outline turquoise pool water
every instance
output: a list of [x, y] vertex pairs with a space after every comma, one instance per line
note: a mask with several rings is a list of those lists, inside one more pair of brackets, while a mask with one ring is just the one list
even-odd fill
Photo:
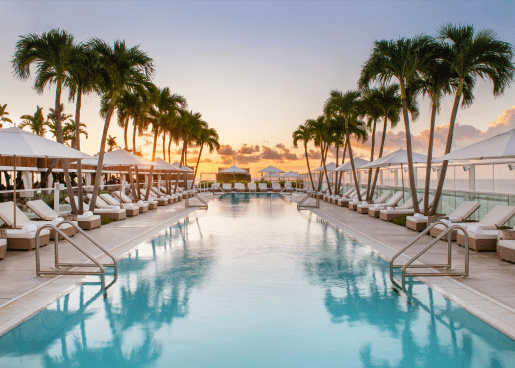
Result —
[[150, 242], [142, 244], [120, 263], [120, 276], [105, 301], [99, 294], [99, 285], [83, 285], [15, 329], [0, 338], [0, 367], [335, 367], [513, 367], [515, 360], [515, 342], [423, 285], [412, 286], [414, 300], [410, 303], [391, 289], [386, 262], [307, 211], [298, 212], [295, 205], [275, 195], [240, 195], [228, 195], [209, 204], [209, 211], [198, 211], [163, 232]]

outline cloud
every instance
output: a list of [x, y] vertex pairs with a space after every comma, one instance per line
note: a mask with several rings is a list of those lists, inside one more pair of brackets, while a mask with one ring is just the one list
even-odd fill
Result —
[[217, 153], [221, 156], [234, 156], [238, 153], [229, 145], [223, 145], [223, 143], [217, 151]]
[[203, 158], [205, 159], [201, 159], [200, 162], [201, 163], [212, 163], [213, 161], [214, 160], [207, 158]]
[[296, 154], [295, 153], [291, 153], [289, 149], [285, 148], [283, 144], [279, 144], [275, 147], [280, 146], [279, 150], [276, 150], [272, 148], [270, 148], [266, 146], [262, 146], [263, 150], [263, 151], [260, 156], [262, 160], [275, 160], [279, 161], [290, 160], [298, 160], [298, 158]]
[[246, 155], [256, 153], [260, 151], [260, 147], [259, 145], [251, 146], [253, 145], [249, 146], [247, 144], [243, 144], [241, 148], [238, 151], [239, 154], [244, 154]]

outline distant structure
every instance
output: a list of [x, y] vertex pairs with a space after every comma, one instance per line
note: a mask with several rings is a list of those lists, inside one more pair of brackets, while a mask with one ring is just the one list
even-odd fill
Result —
[[[218, 173], [221, 173], [219, 172], [228, 168], [226, 167], [218, 167]], [[250, 168], [240, 168], [242, 169], [246, 171], [246, 172], [250, 174]]]

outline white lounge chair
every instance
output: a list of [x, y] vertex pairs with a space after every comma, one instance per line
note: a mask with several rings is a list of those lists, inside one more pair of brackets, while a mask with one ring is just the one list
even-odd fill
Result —
[[220, 185], [221, 184], [217, 182], [213, 182], [215, 183], [212, 183], [211, 188], [210, 187], [211, 192], [222, 192]]
[[[114, 221], [122, 220], [126, 218], [126, 211], [119, 206], [109, 206], [99, 197], [97, 197], [97, 204], [95, 209], [91, 209], [89, 205], [87, 206], [88, 210], [93, 211], [94, 214], [109, 218]], [[93, 194], [87, 194], [90, 201]], [[65, 200], [70, 201], [66, 197]], [[75, 198], [76, 202], [77, 200], [76, 196]], [[103, 204], [103, 208], [101, 207]], [[86, 209], [86, 207], [83, 208]]]
[[[363, 203], [357, 205], [356, 208], [357, 212], [362, 214], [366, 214], [368, 213], [370, 208], [372, 207], [381, 209], [381, 205], [385, 205], [386, 203], [390, 203], [390, 201], [386, 202], [387, 199], [391, 197], [392, 193], [388, 190], [382, 193], [379, 197], [372, 201], [372, 203], [362, 202]], [[395, 198], [395, 194], [391, 199], [395, 200], [394, 201], [390, 206], [395, 206], [402, 197], [402, 193], [401, 193], [397, 195], [398, 199]], [[374, 206], [379, 205], [379, 208]], [[350, 204], [349, 207], [350, 209]]]
[[4, 259], [6, 255], [7, 247], [7, 239], [4, 239], [0, 238], [0, 259]]
[[[351, 201], [355, 201], [356, 203], [360, 203], [357, 195], [353, 195], [347, 198], [341, 198], [338, 200], [338, 204], [340, 207], [344, 207], [348, 205]], [[360, 196], [362, 197], [366, 194], [367, 190], [368, 189], [362, 189], [360, 192]]]
[[257, 190], [256, 183], [248, 183], [248, 186], [249, 192], [257, 192]]
[[397, 192], [385, 203], [381, 204], [377, 204], [371, 205], [368, 207], [358, 208], [358, 213], [367, 213], [367, 212], [364, 211], [368, 211], [368, 215], [375, 218], [379, 218], [380, 214], [380, 211], [385, 209], [389, 207], [393, 207], [397, 206], [398, 202], [403, 198], [403, 193], [401, 192]]
[[[147, 210], [152, 210], [157, 209], [158, 203], [153, 201], [151, 202], [147, 202], [140, 200], [138, 200], [136, 204], [140, 207], [140, 213], [143, 213], [149, 211]], [[133, 203], [133, 200], [124, 193], [122, 191], [121, 196], [121, 198], [124, 203]], [[120, 192], [119, 191], [114, 193], [116, 197], [120, 198]]]
[[267, 183], [258, 183], [258, 186], [259, 192], [268, 192], [268, 190]]
[[[466, 228], [472, 225], [483, 230], [498, 230], [515, 215], [515, 206], [509, 206], [497, 205], [478, 222], [457, 222], [452, 225], [459, 225]], [[430, 234], [435, 237], [441, 234], [441, 232], [445, 231], [445, 226], [439, 224], [432, 228]], [[455, 238], [459, 245], [463, 245], [465, 242], [464, 234], [458, 230]], [[483, 247], [479, 244], [475, 248], [479, 249]], [[451, 239], [454, 237], [451, 231]]]
[[[103, 193], [98, 195], [100, 200], [105, 202], [108, 206], [119, 206], [124, 209], [125, 209], [127, 217], [133, 217], [139, 215], [140, 212], [139, 207], [131, 203], [125, 203], [122, 201], [117, 200], [107, 193]], [[99, 206], [100, 204], [103, 208], [103, 205], [100, 201]], [[98, 203], [98, 198], [97, 201]]]
[[[48, 224], [57, 225], [54, 220], [48, 221], [37, 221], [29, 219], [17, 206], [16, 209], [16, 229], [21, 230], [28, 225], [34, 225], [38, 228]], [[0, 219], [8, 226], [12, 228], [14, 221], [14, 209], [13, 211], [14, 203], [11, 201], [0, 203]], [[10, 241], [8, 239], [8, 249], [23, 249], [27, 250], [34, 249], [35, 245], [35, 234], [32, 235], [23, 235], [20, 242]], [[71, 224], [64, 224], [59, 227], [61, 231], [70, 237], [75, 236], [76, 230]], [[49, 239], [55, 239], [56, 235], [55, 230], [49, 230]], [[19, 235], [20, 232], [11, 232], [12, 235]], [[60, 234], [58, 238], [63, 238]]]
[[224, 192], [231, 192], [233, 191], [232, 184], [228, 183], [223, 183], [223, 184], [222, 188]]
[[245, 185], [242, 183], [236, 183], [235, 186], [235, 191], [238, 192], [245, 192]]
[[[35, 200], [27, 202], [27, 206], [35, 213], [44, 220], [49, 221], [59, 218], [59, 213], [56, 212], [43, 201], [41, 200]], [[101, 226], [101, 217], [92, 213], [86, 212], [85, 214], [77, 216], [77, 223], [80, 228], [84, 230], [90, 230]]]
[[[160, 198], [155, 195], [156, 194], [150, 193], [149, 194], [149, 200], [151, 197], [153, 201], [157, 201], [158, 205], [161, 206], [165, 206], [169, 204], [169, 200], [166, 198]], [[146, 189], [140, 189], [142, 200], [146, 197]]]
[[[396, 208], [388, 208], [380, 211], [380, 218], [381, 220], [390, 222], [399, 217], [413, 215], [414, 213], [412, 197], [408, 201], [401, 206]], [[429, 207], [431, 207], [435, 197], [430, 196], [429, 201]], [[420, 203], [423, 199], [421, 198], [417, 200]]]
[[284, 185], [284, 191], [287, 192], [293, 192], [293, 188], [291, 182], [286, 182]]
[[[480, 207], [480, 203], [476, 201], [465, 201], [448, 216], [448, 220], [453, 223], [458, 222], [463, 222], [469, 217]], [[420, 232], [426, 228], [428, 220], [428, 216], [416, 215], [407, 217], [406, 226], [408, 228]]]
[[376, 200], [366, 201], [360, 202], [362, 203], [350, 202], [349, 205], [349, 209], [355, 211], [357, 210], [358, 206], [372, 205], [377, 204], [381, 204], [385, 202], [391, 195], [391, 191], [386, 190], [388, 191], [383, 192]]
[[281, 192], [283, 189], [279, 183], [272, 183], [272, 191], [275, 192]]

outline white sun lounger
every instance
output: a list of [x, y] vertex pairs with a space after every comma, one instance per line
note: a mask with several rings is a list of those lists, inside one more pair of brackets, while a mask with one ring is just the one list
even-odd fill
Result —
[[258, 186], [259, 192], [268, 192], [268, 190], [267, 183], [258, 183]]
[[391, 196], [392, 192], [388, 190], [384, 192], [379, 197], [372, 201], [372, 203], [362, 203], [357, 205], [356, 208], [357, 212], [363, 214], [367, 214], [370, 208], [383, 209], [382, 205], [390, 204], [388, 206], [395, 206], [402, 197], [402, 193], [396, 193], [387, 203], [386, 200]]
[[[338, 201], [338, 205], [341, 207], [347, 206], [350, 202], [355, 200], [359, 203], [362, 203], [358, 201], [358, 197], [359, 196], [355, 195], [347, 198], [340, 198]], [[366, 194], [367, 190], [368, 189], [363, 189], [359, 192], [362, 197]]]
[[248, 183], [248, 186], [249, 192], [257, 192], [257, 190], [256, 183]]
[[236, 183], [235, 186], [235, 190], [238, 192], [245, 192], [245, 185], [242, 183]]
[[272, 191], [275, 192], [281, 192], [283, 189], [279, 183], [272, 183]]
[[358, 213], [366, 213], [365, 210], [367, 210], [370, 217], [379, 218], [380, 216], [380, 211], [385, 209], [388, 207], [393, 207], [397, 206], [398, 202], [403, 198], [403, 193], [401, 192], [396, 192], [386, 203], [382, 204], [375, 204], [368, 207], [364, 207], [363, 209], [358, 208]]
[[293, 188], [291, 182], [287, 182], [284, 184], [284, 188], [285, 192], [293, 192]]
[[[154, 194], [152, 193], [153, 192], [149, 193], [149, 199], [151, 198], [158, 203], [159, 206], [165, 206], [169, 204], [169, 200], [166, 198], [159, 198]], [[140, 189], [141, 195], [143, 200], [146, 196], [146, 190], [144, 189]]]
[[6, 255], [7, 247], [7, 239], [1, 239], [0, 237], [0, 259], [4, 259]]
[[[41, 200], [35, 200], [27, 202], [27, 206], [35, 213], [41, 218], [45, 220], [50, 221], [60, 217], [58, 213], [56, 212], [43, 201]], [[84, 230], [90, 230], [101, 226], [101, 216], [87, 213], [86, 214], [77, 216], [77, 223], [80, 228]]]
[[[143, 213], [149, 211], [147, 210], [152, 210], [156, 209], [158, 205], [157, 202], [151, 201], [153, 202], [147, 202], [140, 200], [138, 200], [136, 204], [140, 207], [140, 213]], [[124, 203], [133, 203], [132, 199], [122, 192], [121, 194], [121, 198]], [[120, 198], [120, 192], [119, 191], [114, 193], [116, 197]]]
[[[94, 214], [106, 217], [114, 221], [123, 220], [127, 217], [126, 211], [119, 206], [110, 206], [106, 203], [99, 197], [97, 197], [97, 201], [96, 206], [98, 208], [92, 209], [88, 206], [89, 210], [93, 211]], [[91, 200], [93, 194], [87, 194], [88, 198]]]
[[[469, 217], [480, 207], [480, 203], [477, 201], [465, 201], [448, 216], [448, 220], [453, 223], [458, 222], [463, 222]], [[406, 227], [413, 230], [420, 232], [426, 228], [428, 220], [428, 216], [424, 216], [420, 215], [408, 216], [407, 218]]]
[[222, 188], [224, 192], [231, 192], [233, 191], [232, 184], [227, 183], [223, 183], [223, 184]]
[[[413, 204], [412, 197], [405, 203], [399, 207], [391, 209], [385, 209], [380, 211], [380, 220], [391, 222], [393, 219], [414, 214]], [[429, 207], [431, 207], [434, 200], [434, 198], [430, 196], [429, 201]], [[420, 198], [419, 203], [424, 199]]]
[[358, 203], [354, 202], [350, 202], [349, 205], [349, 210], [357, 211], [358, 206], [372, 205], [377, 204], [381, 204], [386, 201], [386, 199], [390, 197], [391, 195], [391, 191], [384, 191], [376, 200], [359, 202]]
[[[466, 228], [471, 225], [475, 226], [483, 230], [497, 230], [500, 228], [515, 215], [515, 206], [509, 206], [497, 205], [478, 222], [457, 222], [452, 224], [462, 226]], [[445, 226], [439, 224], [432, 228], [430, 234], [435, 237], [445, 230]], [[457, 242], [460, 237], [460, 232], [456, 231], [456, 238]], [[451, 239], [455, 238], [453, 232], [451, 233]], [[464, 238], [459, 242], [464, 244]], [[465, 237], [462, 233], [461, 237]]]
[[[35, 221], [30, 219], [16, 206], [16, 229], [22, 229], [27, 225], [35, 225], [39, 228], [45, 225], [54, 224], [53, 220], [49, 221]], [[11, 201], [0, 203], [0, 217], [6, 225], [12, 228], [14, 221], [14, 213], [13, 208], [15, 204]], [[26, 235], [21, 236], [24, 239], [34, 239], [34, 241], [20, 241], [18, 245], [15, 241], [8, 241], [8, 249], [23, 249], [27, 250], [34, 249], [35, 245], [35, 233], [34, 236]], [[61, 231], [70, 237], [75, 236], [76, 230], [71, 224], [64, 224], [59, 227]], [[49, 230], [50, 239], [55, 239], [56, 234], [54, 230]], [[18, 232], [12, 232], [13, 236], [18, 234]], [[58, 238], [63, 238], [60, 234]]]
[[[112, 206], [121, 206], [121, 208], [125, 209], [127, 217], [131, 217], [139, 215], [140, 211], [138, 206], [134, 205], [131, 203], [127, 204], [122, 201], [117, 200], [110, 195], [106, 193], [101, 193], [103, 194], [99, 194], [99, 198], [104, 201], [107, 205]], [[100, 202], [99, 204], [103, 207], [103, 206]]]

